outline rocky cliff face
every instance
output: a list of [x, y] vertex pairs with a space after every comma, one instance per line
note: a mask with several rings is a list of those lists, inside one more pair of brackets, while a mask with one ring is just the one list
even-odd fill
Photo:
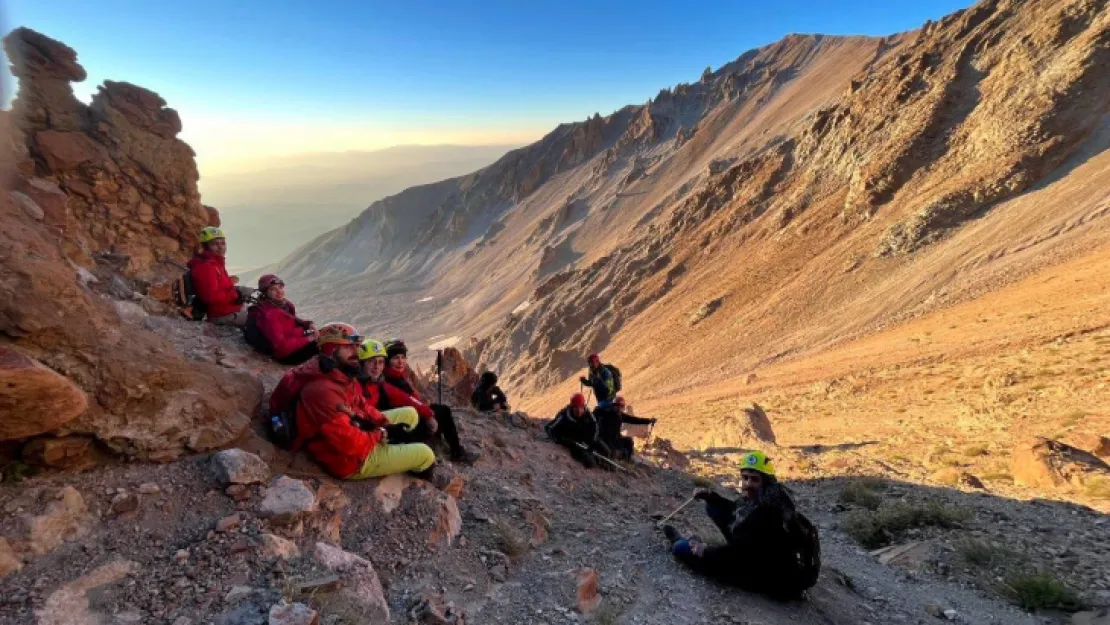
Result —
[[62, 235], [68, 258], [90, 270], [98, 259], [108, 258], [121, 266], [126, 277], [150, 280], [177, 274], [196, 244], [196, 231], [207, 225], [219, 225], [218, 212], [201, 204], [197, 187], [198, 173], [191, 148], [176, 137], [182, 128], [179, 116], [156, 93], [124, 82], [105, 81], [87, 106], [76, 99], [70, 85], [87, 77], [73, 49], [28, 29], [20, 28], [9, 34], [3, 42], [21, 89], [11, 111], [15, 124], [25, 138], [25, 150], [17, 167], [26, 179], [17, 190], [38, 203], [44, 212], [44, 224]]
[[66, 461], [67, 450], [88, 450], [91, 442], [133, 458], [164, 460], [226, 444], [244, 431], [261, 397], [261, 384], [248, 374], [185, 359], [166, 340], [142, 325], [150, 313], [166, 313], [167, 307], [150, 294], [166, 296], [153, 286], [182, 271], [173, 265], [186, 262], [198, 230], [216, 216], [201, 205], [196, 190], [197, 170], [189, 147], [173, 137], [182, 129], [179, 118], [155, 93], [124, 83], [106, 83], [88, 108], [74, 98], [69, 83], [85, 76], [73, 50], [32, 30], [17, 29], [4, 40], [21, 88], [11, 113], [3, 115], [2, 165], [7, 183], [0, 200], [0, 375], [5, 388], [0, 399], [0, 441], [27, 441], [31, 436], [49, 435], [27, 449], [38, 449], [37, 458]]

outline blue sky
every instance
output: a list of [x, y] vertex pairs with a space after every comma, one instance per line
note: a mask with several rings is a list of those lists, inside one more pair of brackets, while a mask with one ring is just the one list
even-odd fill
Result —
[[695, 80], [707, 65], [716, 68], [753, 47], [770, 43], [791, 32], [882, 35], [909, 29], [968, 5], [971, 0], [808, 0], [693, 2], [650, 0], [623, 2], [570, 0], [557, 3], [510, 1], [471, 2], [400, 0], [394, 2], [210, 0], [152, 2], [131, 0], [6, 0], [8, 28], [24, 24], [75, 47], [90, 79], [74, 87], [86, 99], [104, 79], [126, 80], [158, 91], [183, 116], [186, 140], [193, 144], [204, 171], [231, 170], [276, 154], [377, 148], [402, 143], [523, 143], [539, 137], [555, 125], [647, 100], [664, 87]]

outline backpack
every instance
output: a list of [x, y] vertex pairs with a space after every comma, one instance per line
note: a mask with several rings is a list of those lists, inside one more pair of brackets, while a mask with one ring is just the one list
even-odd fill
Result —
[[181, 315], [190, 320], [197, 321], [203, 320], [206, 314], [206, 306], [196, 295], [190, 272], [187, 271], [175, 280], [171, 286], [171, 292], [172, 300]]
[[614, 395], [622, 390], [622, 375], [620, 370], [616, 366], [609, 364], [605, 364], [604, 367], [610, 372], [613, 378], [614, 390]]
[[248, 317], [243, 329], [243, 333], [245, 341], [258, 352], [267, 355], [271, 355], [273, 351], [272, 345], [257, 325], [258, 308], [252, 305], [248, 310]]
[[286, 450], [292, 450], [297, 439], [296, 407], [302, 388], [312, 376], [300, 375], [297, 369], [290, 369], [281, 379], [270, 396], [270, 403], [269, 416], [265, 424], [267, 438], [277, 447]]
[[795, 513], [792, 519], [787, 525], [787, 530], [791, 537], [791, 543], [798, 560], [792, 585], [800, 592], [816, 585], [821, 567], [820, 543], [818, 530], [807, 517], [800, 513]]

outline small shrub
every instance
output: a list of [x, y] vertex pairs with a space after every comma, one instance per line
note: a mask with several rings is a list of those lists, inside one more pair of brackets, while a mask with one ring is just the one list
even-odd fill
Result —
[[1048, 573], [1025, 573], [1010, 576], [1006, 578], [1003, 584], [1003, 592], [1020, 607], [1028, 611], [1032, 611], [1044, 609], [1058, 609], [1068, 611], [1077, 611], [1083, 608], [1084, 604], [1076, 592]]
[[1007, 549], [982, 540], [968, 539], [957, 543], [956, 548], [965, 561], [975, 566], [983, 568], [1000, 565], [1009, 560], [1017, 559], [1019, 555]]
[[605, 604], [599, 608], [595, 614], [593, 622], [596, 625], [617, 625], [621, 612], [619, 608], [611, 604]]
[[886, 546], [900, 537], [909, 529], [929, 526], [946, 527], [953, 527], [968, 516], [962, 511], [931, 502], [923, 506], [898, 503], [870, 512], [855, 512], [847, 518], [843, 527], [845, 532], [865, 548], [874, 549]]
[[966, 457], [977, 457], [986, 455], [989, 453], [988, 448], [984, 445], [971, 445], [964, 449], [963, 455]]
[[882, 497], [867, 486], [866, 482], [863, 479], [851, 481], [841, 492], [839, 496], [841, 503], [857, 505], [872, 511], [878, 509], [882, 503]]
[[516, 530], [505, 522], [499, 521], [495, 521], [494, 528], [498, 537], [499, 546], [502, 552], [509, 556], [512, 559], [516, 559], [526, 554], [529, 550], [529, 545], [527, 540]]
[[32, 471], [30, 466], [18, 460], [15, 460], [3, 468], [2, 475], [2, 483], [18, 484], [31, 475]]
[[1085, 488], [1085, 492], [1089, 497], [1097, 499], [1110, 499], [1110, 478], [1102, 477], [1096, 477], [1086, 484]]

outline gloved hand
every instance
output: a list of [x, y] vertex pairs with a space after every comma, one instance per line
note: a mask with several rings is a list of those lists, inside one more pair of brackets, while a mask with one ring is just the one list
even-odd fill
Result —
[[588, 385], [590, 384], [589, 380], [585, 377], [580, 377], [580, 380], [581, 384], [589, 386]]
[[713, 490], [706, 488], [696, 488], [693, 494], [693, 498], [704, 501], [709, 499], [713, 494]]
[[651, 425], [655, 425], [657, 422], [657, 418], [650, 418], [649, 420], [649, 424]]
[[408, 431], [404, 425], [398, 424], [392, 424], [394, 425], [385, 426], [384, 430], [386, 431], [387, 438], [395, 440], [400, 440]]

